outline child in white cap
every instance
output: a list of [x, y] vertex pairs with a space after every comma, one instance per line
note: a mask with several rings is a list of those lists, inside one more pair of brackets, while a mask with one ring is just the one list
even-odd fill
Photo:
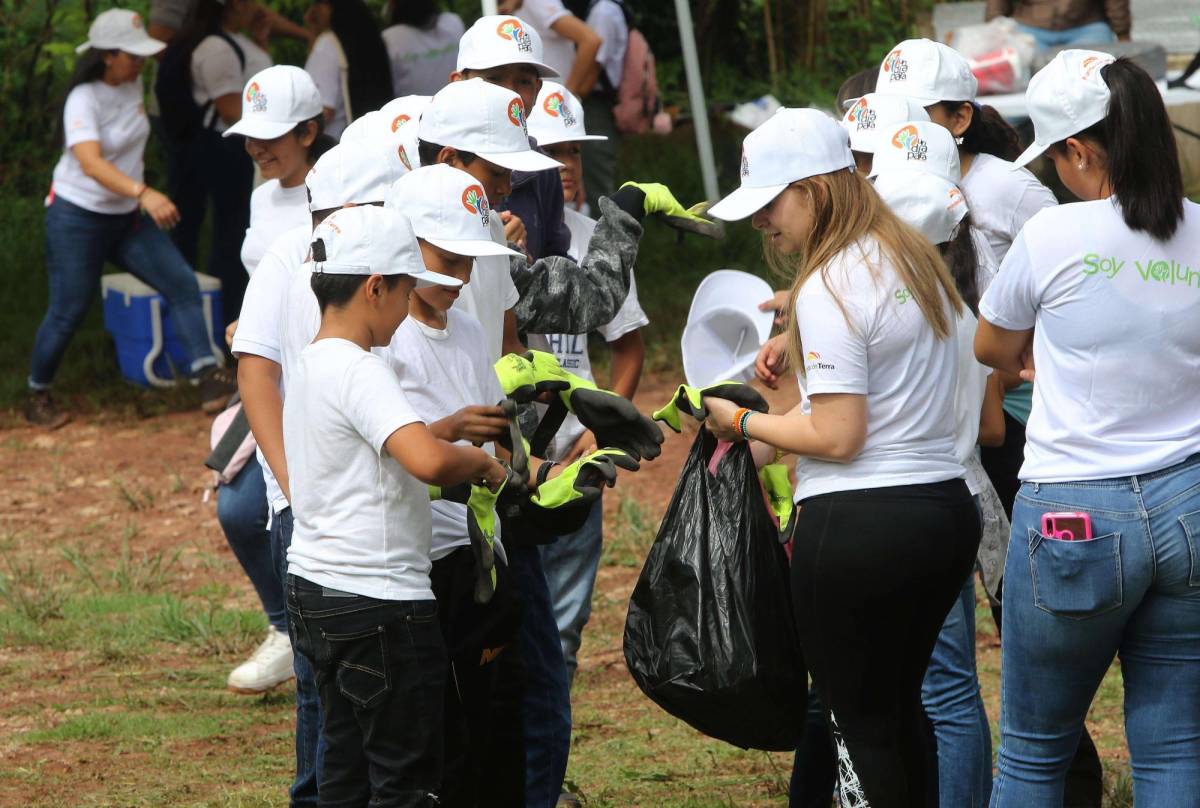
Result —
[[[279, 236], [266, 252], [248, 286], [244, 310], [232, 342], [232, 351], [238, 359], [238, 382], [246, 414], [257, 444], [257, 458], [263, 470], [270, 511], [270, 545], [279, 583], [282, 588], [287, 550], [291, 540], [293, 521], [282, 427], [283, 394], [291, 366], [319, 329], [319, 308], [309, 286], [310, 268], [308, 264], [313, 227], [335, 210], [347, 204], [382, 204], [388, 185], [404, 173], [393, 142], [377, 140], [333, 148], [320, 158], [305, 178], [310, 210], [310, 221]], [[293, 657], [297, 683], [296, 774], [291, 793], [297, 802], [316, 798], [316, 769], [325, 752], [319, 741], [320, 717], [313, 670], [302, 656]], [[294, 323], [291, 343], [285, 326]], [[289, 319], [289, 305], [296, 311]]]
[[896, 217], [855, 167], [845, 130], [819, 110], [783, 109], [744, 139], [740, 188], [711, 209], [712, 215], [730, 220], [752, 217], [770, 264], [795, 276], [788, 330], [792, 366], [801, 369], [801, 404], [785, 414], [759, 414], [724, 400], [706, 398], [709, 429], [721, 439], [752, 442], [756, 459], [768, 463], [778, 450], [797, 455], [798, 540], [792, 559], [792, 593], [799, 639], [836, 741], [841, 802], [852, 804], [887, 804], [903, 794], [905, 804], [924, 804], [939, 786], [919, 688], [942, 625], [972, 569], [980, 536], [979, 517], [955, 453], [956, 319], [963, 303], [935, 247]]
[[[597, 502], [585, 528], [540, 547], [568, 671], [573, 680], [582, 630], [588, 621], [602, 542], [602, 504]], [[582, 104], [563, 85], [545, 81], [529, 122], [530, 133], [547, 153], [561, 163], [560, 174], [565, 198], [573, 198], [582, 180], [582, 143], [603, 137], [587, 135]], [[650, 323], [638, 301], [636, 283], [631, 273], [629, 293], [615, 317], [597, 330], [612, 350], [610, 390], [631, 400], [637, 388], [644, 359], [644, 344], [639, 330]], [[528, 334], [529, 347], [555, 354], [564, 369], [589, 380], [593, 378], [588, 350], [588, 334]], [[569, 414], [550, 445], [548, 459], [568, 464], [595, 447], [595, 438], [574, 416]], [[578, 259], [586, 254], [597, 222], [567, 206], [563, 213], [572, 235], [571, 256]]]
[[448, 486], [474, 480], [496, 491], [507, 481], [507, 470], [483, 449], [451, 444], [434, 437], [405, 394], [393, 370], [371, 349], [386, 346], [407, 314], [411, 292], [419, 284], [457, 285], [459, 280], [427, 271], [409, 223], [395, 211], [367, 205], [335, 211], [313, 230], [311, 287], [321, 309], [320, 331], [295, 362], [282, 417], [296, 522], [288, 557], [287, 593], [294, 647], [316, 670], [323, 719], [324, 759], [318, 773], [321, 803], [419, 805], [435, 803], [441, 785], [446, 652], [430, 581], [431, 516], [426, 485]]
[[1000, 746], [992, 806], [1061, 805], [1069, 770], [1094, 693], [1119, 653], [1124, 681], [1125, 722], [1137, 805], [1190, 805], [1200, 793], [1200, 598], [1195, 560], [1200, 529], [1200, 413], [1200, 207], [1186, 199], [1173, 127], [1154, 80], [1133, 62], [1095, 51], [1065, 50], [1032, 78], [1026, 94], [1035, 140], [1018, 164], [1045, 153], [1065, 186], [1081, 201], [1043, 210], [1025, 223], [981, 302], [975, 351], [981, 362], [1031, 380], [1036, 372], [1020, 490], [1012, 510], [1013, 546], [1005, 572], [1002, 647]]

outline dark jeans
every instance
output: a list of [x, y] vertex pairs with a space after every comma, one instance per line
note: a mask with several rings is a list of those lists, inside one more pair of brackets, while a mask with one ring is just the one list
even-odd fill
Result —
[[526, 808], [553, 808], [561, 794], [570, 748], [571, 724], [570, 692], [566, 666], [538, 546], [508, 547], [509, 562], [523, 606], [519, 643], [525, 674], [523, 708], [526, 755]]
[[464, 808], [480, 806], [521, 806], [525, 804], [525, 752], [522, 718], [523, 667], [516, 640], [522, 611], [509, 568], [497, 559], [497, 589], [491, 601], [482, 606], [474, 602], [475, 560], [469, 547], [459, 548], [433, 563], [431, 578], [450, 663], [445, 696], [445, 765], [440, 797], [442, 807]]
[[221, 486], [216, 507], [218, 519], [230, 547], [256, 591], [271, 626], [280, 631], [287, 631], [284, 593], [273, 559], [270, 536], [267, 526], [269, 505], [266, 500], [265, 484], [261, 467], [253, 454], [246, 464], [230, 483]]
[[253, 163], [244, 149], [242, 137], [222, 138], [217, 132], [203, 131], [187, 144], [178, 146], [179, 161], [171, 164], [177, 172], [171, 181], [173, 197], [181, 216], [180, 224], [174, 230], [175, 243], [191, 265], [197, 265], [200, 231], [211, 199], [212, 204], [211, 239], [206, 271], [221, 281], [225, 325], [238, 318], [249, 277], [239, 255], [250, 218], [250, 197], [253, 185]]
[[981, 532], [978, 510], [962, 479], [938, 483], [848, 491], [811, 497], [801, 503], [792, 567], [792, 591], [799, 638], [816, 688], [828, 712], [838, 758], [839, 787], [843, 803], [878, 808], [938, 805], [937, 757], [933, 731], [922, 705], [921, 686], [942, 624], [972, 571]]
[[[291, 808], [318, 806], [318, 773], [322, 767], [326, 746], [324, 739], [320, 732], [322, 717], [315, 673], [307, 656], [294, 652], [293, 663], [296, 684], [295, 777], [289, 792]], [[292, 512], [289, 508], [274, 516], [270, 530], [270, 547], [278, 578], [278, 585], [281, 596], [285, 596], [285, 584], [287, 577], [287, 551], [290, 545], [293, 527]], [[292, 618], [289, 610], [287, 617], [289, 624]]]
[[29, 381], [31, 388], [43, 389], [51, 385], [65, 351], [96, 295], [104, 265], [108, 261], [127, 271], [160, 292], [167, 301], [172, 320], [188, 354], [192, 374], [215, 364], [195, 274], [165, 233], [147, 216], [138, 212], [114, 215], [91, 212], [57, 196], [45, 213], [45, 244], [49, 291], [48, 309], [35, 337]]
[[326, 753], [319, 774], [321, 808], [421, 808], [438, 805], [437, 792], [441, 782], [443, 754], [443, 704], [447, 658], [434, 600], [388, 601], [341, 592], [289, 575], [287, 601], [293, 647], [314, 666], [323, 715], [321, 733], [326, 742]]

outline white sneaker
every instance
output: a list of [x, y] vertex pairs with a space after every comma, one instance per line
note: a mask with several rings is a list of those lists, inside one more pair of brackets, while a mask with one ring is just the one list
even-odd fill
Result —
[[270, 627], [267, 637], [247, 660], [232, 671], [227, 680], [227, 687], [236, 693], [249, 694], [260, 694], [294, 677], [293, 664], [293, 654], [288, 633]]

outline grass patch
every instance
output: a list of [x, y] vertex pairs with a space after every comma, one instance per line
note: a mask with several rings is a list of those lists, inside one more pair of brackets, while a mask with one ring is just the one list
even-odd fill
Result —
[[121, 542], [112, 567], [106, 570], [95, 570], [94, 565], [96, 558], [87, 554], [82, 545], [63, 548], [62, 553], [81, 579], [85, 581], [97, 592], [141, 593], [159, 593], [172, 584], [178, 572], [178, 563], [183, 550], [176, 549], [173, 553], [143, 550], [135, 554], [131, 549], [130, 543], [139, 533], [137, 525], [130, 523], [123, 532]]

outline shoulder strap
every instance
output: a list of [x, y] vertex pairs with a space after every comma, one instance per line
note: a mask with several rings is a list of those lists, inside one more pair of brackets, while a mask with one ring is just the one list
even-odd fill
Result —
[[245, 55], [243, 50], [231, 36], [222, 29], [218, 29], [215, 34], [223, 39], [233, 50], [238, 58], [241, 71], [245, 71]]

